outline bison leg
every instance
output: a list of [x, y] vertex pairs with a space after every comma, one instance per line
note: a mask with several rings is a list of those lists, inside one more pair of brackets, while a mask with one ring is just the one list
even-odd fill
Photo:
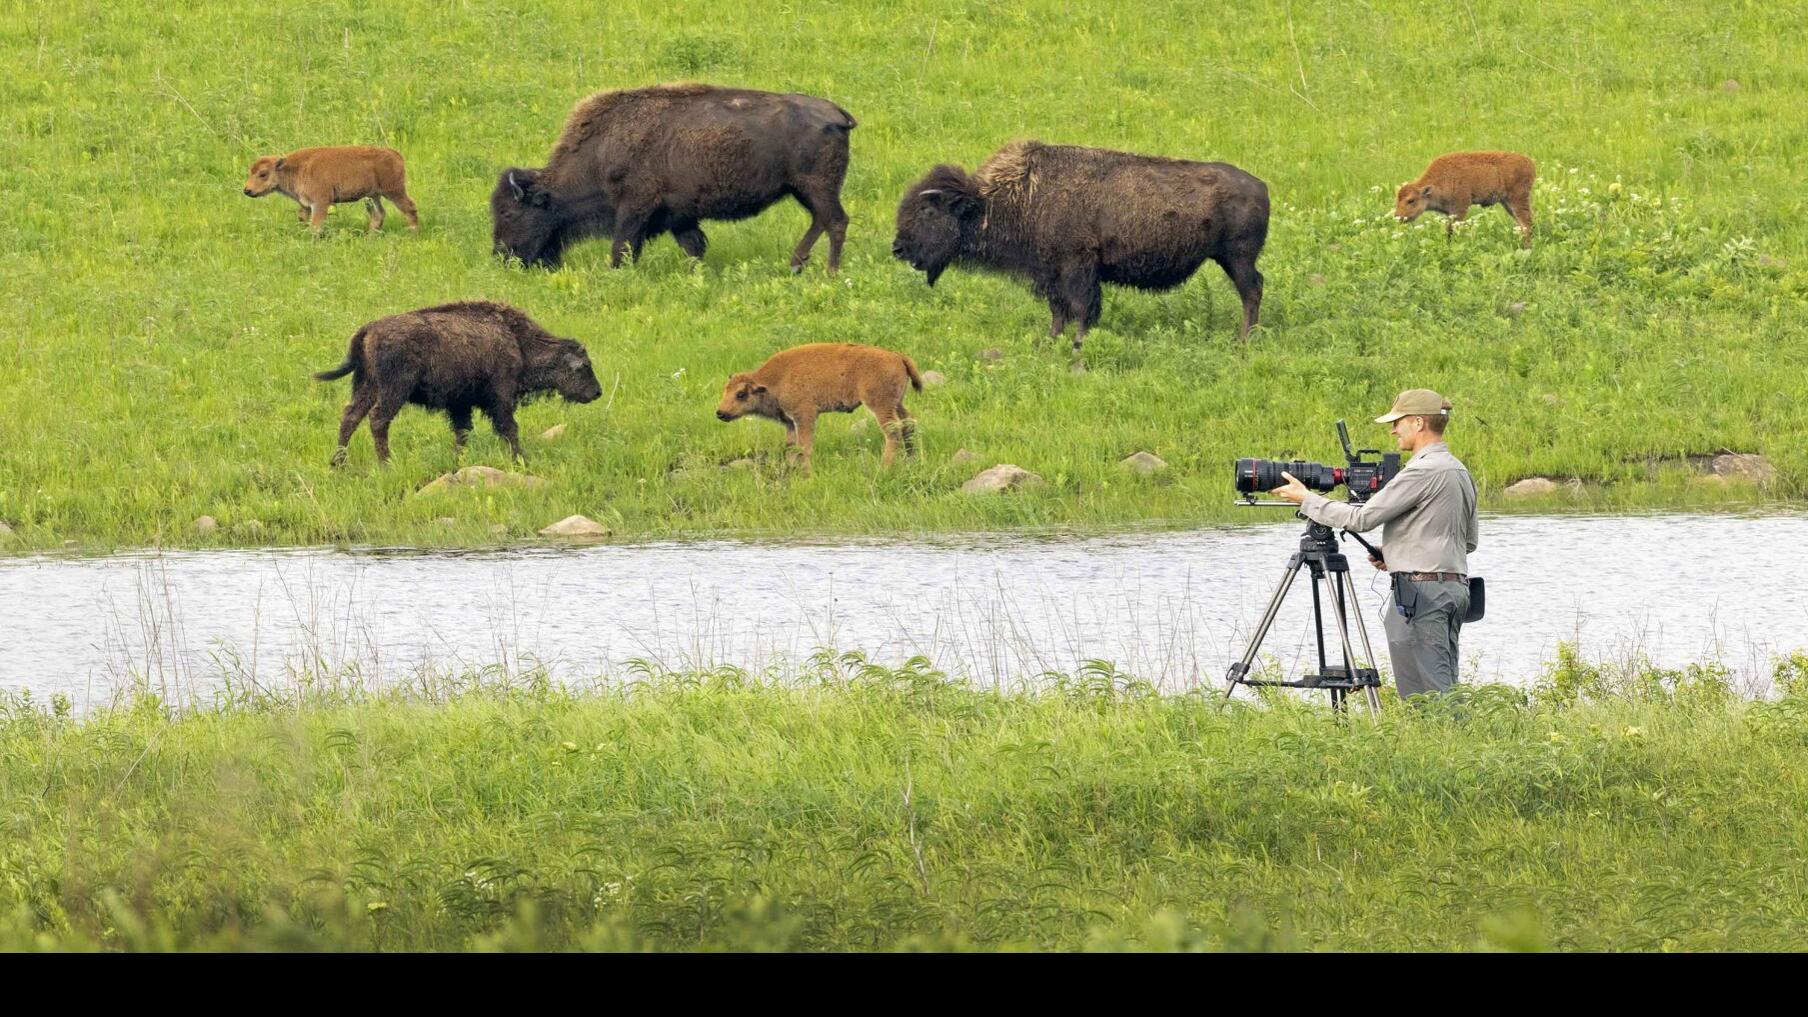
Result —
[[803, 471], [807, 474], [811, 471], [811, 461], [813, 448], [815, 412], [804, 412], [796, 415], [793, 420], [796, 447], [799, 453]]
[[1098, 321], [1101, 312], [1102, 296], [1095, 263], [1066, 268], [1055, 282], [1050, 299], [1051, 307], [1057, 307], [1056, 301], [1060, 302], [1056, 317], [1057, 328], [1050, 337], [1059, 337], [1067, 319], [1078, 323], [1073, 344], [1073, 351], [1078, 354], [1089, 328]]
[[513, 458], [517, 461], [525, 463], [525, 458], [520, 445], [517, 425], [514, 418], [512, 402], [499, 400], [486, 407], [485, 412], [491, 421], [493, 429], [510, 447]]
[[380, 197], [374, 195], [366, 199], [366, 204], [369, 222], [369, 232], [376, 232], [383, 224], [386, 214]]
[[1517, 196], [1509, 200], [1506, 204], [1506, 208], [1514, 219], [1521, 235], [1522, 246], [1528, 248], [1532, 246], [1532, 236], [1533, 228], [1529, 194], [1525, 196]]
[[311, 206], [310, 228], [314, 235], [318, 237], [322, 231], [331, 203], [324, 201], [315, 201]]
[[1455, 225], [1465, 220], [1470, 207], [1467, 203], [1454, 207], [1448, 214], [1446, 225], [1447, 238], [1453, 235]]
[[672, 231], [674, 240], [686, 255], [699, 261], [703, 259], [707, 246], [707, 239], [696, 220], [688, 220], [672, 224]]
[[338, 435], [337, 446], [331, 460], [331, 465], [336, 468], [344, 466], [347, 460], [349, 440], [361, 421], [371, 412], [375, 399], [370, 390], [363, 388], [355, 388], [352, 399], [344, 410]]
[[895, 406], [888, 408], [886, 403], [874, 401], [868, 404], [871, 411], [881, 430], [884, 440], [884, 446], [882, 458], [882, 466], [888, 468], [894, 463], [896, 452], [900, 443], [899, 429], [903, 422], [897, 415]]
[[403, 190], [384, 195], [390, 199], [402, 213], [408, 222], [410, 230], [418, 232], [419, 222], [416, 206]]
[[612, 235], [613, 239], [611, 250], [611, 268], [620, 268], [623, 254], [631, 250], [633, 261], [637, 263], [645, 238], [645, 233], [654, 213], [654, 209], [621, 207], [617, 209]]
[[370, 427], [379, 463], [387, 464], [390, 459], [390, 449], [388, 439], [389, 425], [405, 404], [405, 398], [392, 398], [386, 392], [376, 403], [370, 414]]
[[297, 221], [303, 223], [307, 223], [309, 216], [309, 208], [306, 203], [297, 199]]
[[473, 426], [472, 421], [472, 407], [449, 407], [448, 412], [455, 441], [455, 452], [462, 453]]
[[798, 202], [811, 213], [812, 223], [794, 250], [791, 260], [791, 269], [794, 274], [800, 273], [807, 262], [815, 243], [825, 232], [829, 235], [830, 247], [828, 271], [831, 275], [838, 273], [848, 218], [835, 193], [795, 192]]
[[1239, 337], [1246, 340], [1252, 330], [1259, 322], [1259, 311], [1264, 289], [1263, 275], [1256, 269], [1254, 256], [1233, 255], [1220, 264], [1235, 286], [1242, 302], [1243, 316]]
[[914, 419], [900, 399], [895, 406], [895, 427], [898, 433], [906, 457], [914, 457], [917, 453], [916, 430]]

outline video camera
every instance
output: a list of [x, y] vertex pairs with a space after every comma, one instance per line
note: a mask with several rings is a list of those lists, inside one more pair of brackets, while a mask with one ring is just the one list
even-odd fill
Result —
[[[1255, 498], [1285, 485], [1282, 471], [1289, 473], [1310, 490], [1327, 493], [1341, 484], [1347, 486], [1349, 503], [1362, 503], [1380, 491], [1401, 470], [1401, 457], [1398, 452], [1382, 453], [1376, 449], [1352, 449], [1345, 421], [1339, 419], [1336, 427], [1347, 465], [1338, 467], [1303, 460], [1283, 461], [1241, 457], [1235, 463], [1235, 489], [1244, 497], [1237, 503], [1249, 506], [1278, 506], [1293, 507], [1291, 503], [1282, 501], [1259, 501]], [[1364, 454], [1379, 456], [1379, 460], [1363, 460]]]

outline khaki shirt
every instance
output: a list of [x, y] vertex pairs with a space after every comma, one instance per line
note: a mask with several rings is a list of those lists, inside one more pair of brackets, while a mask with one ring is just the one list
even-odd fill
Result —
[[1315, 492], [1307, 494], [1301, 510], [1311, 520], [1331, 527], [1361, 532], [1382, 524], [1386, 567], [1392, 572], [1451, 572], [1468, 575], [1467, 553], [1474, 551], [1478, 543], [1477, 495], [1472, 477], [1442, 441], [1422, 448], [1381, 491], [1360, 506], [1331, 500]]

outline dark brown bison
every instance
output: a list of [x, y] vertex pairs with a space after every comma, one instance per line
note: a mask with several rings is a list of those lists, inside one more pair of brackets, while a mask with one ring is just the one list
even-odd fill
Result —
[[838, 271], [848, 218], [838, 198], [848, 163], [849, 133], [857, 123], [845, 110], [821, 98], [694, 84], [670, 84], [634, 90], [600, 92], [576, 104], [545, 168], [504, 170], [491, 197], [494, 251], [555, 268], [568, 244], [595, 234], [612, 236], [611, 265], [618, 268], [625, 251], [637, 260], [644, 242], [669, 231], [685, 253], [700, 260], [707, 246], [702, 221], [747, 219], [789, 195], [811, 213], [811, 224], [792, 254], [791, 268], [800, 272], [819, 236], [829, 233], [829, 272]]
[[325, 382], [353, 374], [352, 397], [343, 414], [332, 465], [344, 465], [351, 435], [367, 413], [379, 462], [389, 460], [388, 429], [393, 418], [408, 403], [448, 412], [457, 447], [461, 450], [472, 426], [472, 410], [483, 410], [517, 459], [523, 459], [513, 412], [519, 399], [550, 390], [571, 401], [586, 404], [601, 395], [586, 349], [577, 341], [553, 336], [516, 308], [492, 302], [457, 302], [382, 318], [361, 327], [352, 337], [343, 364], [313, 376]]
[[1455, 223], [1463, 221], [1472, 205], [1502, 205], [1514, 219], [1521, 235], [1522, 246], [1531, 247], [1532, 240], [1531, 190], [1535, 175], [1535, 163], [1524, 154], [1502, 151], [1452, 153], [1436, 157], [1418, 179], [1402, 185], [1397, 192], [1395, 216], [1403, 221], [1411, 221], [1427, 210], [1445, 213], [1447, 236], [1451, 234]]
[[724, 422], [751, 415], [778, 421], [787, 428], [787, 451], [800, 453], [804, 470], [809, 471], [816, 417], [823, 412], [851, 412], [866, 404], [884, 433], [883, 467], [891, 466], [900, 443], [907, 456], [915, 453], [915, 421], [902, 402], [906, 387], [923, 390], [922, 377], [910, 357], [876, 347], [847, 343], [818, 343], [799, 346], [777, 353], [753, 371], [729, 375], [716, 414]]
[[406, 191], [404, 158], [393, 149], [367, 146], [306, 147], [283, 156], [262, 156], [251, 167], [242, 193], [255, 199], [276, 191], [298, 202], [298, 218], [310, 222], [314, 234], [319, 235], [331, 205], [363, 199], [367, 206], [370, 231], [379, 228], [386, 217], [381, 199], [387, 197], [403, 212], [412, 230], [418, 230], [419, 222], [416, 207]]
[[1266, 239], [1270, 207], [1267, 187], [1261, 180], [1233, 166], [1145, 156], [1101, 149], [1018, 141], [1001, 148], [972, 175], [953, 165], [940, 165], [908, 189], [899, 206], [893, 255], [925, 273], [930, 286], [953, 263], [1025, 277], [1052, 310], [1051, 338], [1061, 336], [1069, 322], [1076, 322], [1075, 351], [1100, 315], [1103, 282], [1159, 291], [1181, 285], [1207, 258], [1216, 261], [1230, 277], [1243, 301], [1242, 337], [1257, 323], [1264, 279], [1255, 264]]

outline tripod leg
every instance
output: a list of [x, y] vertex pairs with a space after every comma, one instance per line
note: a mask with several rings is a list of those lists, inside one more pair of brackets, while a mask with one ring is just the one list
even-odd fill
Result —
[[[1360, 606], [1353, 577], [1347, 571], [1343, 576], [1349, 591], [1349, 601], [1353, 605], [1352, 616], [1367, 660], [1370, 666], [1378, 671], [1378, 661], [1373, 651]], [[1380, 708], [1380, 700], [1377, 688], [1369, 685], [1365, 690], [1371, 716], [1378, 715]]]
[[[1354, 678], [1356, 663], [1345, 615], [1346, 604], [1354, 601], [1346, 601], [1344, 583], [1348, 581], [1348, 572], [1338, 572], [1333, 578], [1332, 584], [1334, 592], [1333, 616], [1336, 622], [1344, 656], [1346, 677]], [[1372, 720], [1378, 720], [1373, 708], [1370, 715]], [[1372, 707], [1376, 705], [1376, 701], [1371, 696], [1370, 701]], [[1353, 583], [1348, 588], [1353, 592]], [[1342, 576], [1341, 582], [1336, 576]]]
[[1290, 559], [1285, 572], [1273, 594], [1262, 618], [1239, 662], [1231, 667], [1225, 692], [1225, 700], [1229, 700], [1237, 683], [1247, 675], [1261, 643], [1276, 617], [1283, 601], [1295, 579], [1302, 564], [1302, 559], [1298, 554]]

